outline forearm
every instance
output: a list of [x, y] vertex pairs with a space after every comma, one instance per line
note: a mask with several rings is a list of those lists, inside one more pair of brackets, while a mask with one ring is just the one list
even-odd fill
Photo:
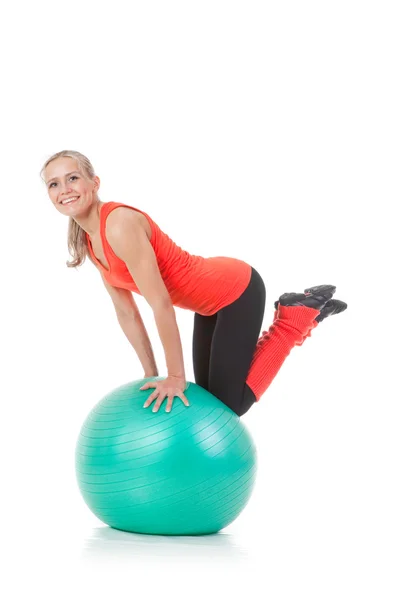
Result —
[[158, 376], [158, 371], [151, 343], [140, 313], [135, 316], [133, 315], [125, 315], [117, 313], [118, 321], [125, 335], [135, 351], [144, 369], [145, 377]]
[[161, 341], [164, 349], [167, 367], [168, 376], [180, 377], [185, 379], [185, 372], [182, 345], [179, 331], [176, 319], [175, 308], [172, 306], [170, 307], [158, 309], [154, 311], [154, 316]]

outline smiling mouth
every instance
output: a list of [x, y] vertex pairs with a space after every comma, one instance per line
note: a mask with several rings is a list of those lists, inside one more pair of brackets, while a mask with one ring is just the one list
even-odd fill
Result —
[[71, 204], [75, 202], [79, 199], [79, 196], [75, 196], [61, 201], [60, 203], [63, 205], [67, 205]]

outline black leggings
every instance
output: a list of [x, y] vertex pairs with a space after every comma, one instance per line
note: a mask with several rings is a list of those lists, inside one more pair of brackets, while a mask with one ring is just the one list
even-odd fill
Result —
[[210, 316], [205, 316], [194, 313], [193, 353], [193, 362], [195, 379], [196, 383], [207, 390], [219, 399], [240, 416], [246, 413], [256, 400], [251, 388], [246, 384], [247, 377], [261, 329], [265, 308], [266, 292], [264, 283], [258, 272], [253, 267], [251, 277], [247, 288], [237, 300]]

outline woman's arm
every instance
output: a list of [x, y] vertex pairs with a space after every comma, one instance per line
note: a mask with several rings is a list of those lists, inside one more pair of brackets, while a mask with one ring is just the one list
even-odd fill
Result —
[[154, 315], [160, 338], [162, 342], [165, 354], [168, 375], [186, 380], [184, 367], [184, 363], [181, 339], [176, 319], [175, 310], [172, 304], [169, 306], [154, 310]]
[[135, 351], [141, 363], [144, 370], [144, 377], [152, 377], [158, 376], [158, 371], [153, 351], [149, 337], [140, 314], [136, 317], [117, 313], [118, 321], [125, 335]]
[[168, 291], [161, 276], [154, 251], [145, 230], [134, 211], [127, 209], [124, 213], [113, 211], [107, 219], [106, 230], [107, 239], [116, 255], [125, 263], [140, 292], [152, 308], [160, 338], [163, 345], [168, 371], [168, 375], [185, 379], [185, 375], [182, 345], [176, 319], [175, 311]]
[[113, 302], [118, 321], [125, 335], [135, 351], [144, 369], [144, 377], [149, 377], [158, 376], [158, 370], [150, 340], [137, 305], [132, 296], [132, 292], [128, 290], [116, 287], [109, 284], [104, 277], [102, 272], [100, 271], [103, 283], [109, 294]]

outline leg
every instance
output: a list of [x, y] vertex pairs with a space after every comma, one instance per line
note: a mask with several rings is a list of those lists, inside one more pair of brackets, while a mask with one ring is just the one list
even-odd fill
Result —
[[246, 382], [255, 395], [257, 402], [269, 386], [281, 367], [284, 361], [294, 346], [303, 344], [305, 337], [311, 336], [311, 330], [318, 324], [314, 319], [321, 313], [317, 309], [304, 306], [279, 306], [275, 319], [268, 331], [264, 332], [258, 341]]
[[244, 293], [234, 302], [217, 313], [217, 320], [211, 345], [209, 375], [209, 391], [222, 401], [241, 417], [252, 405], [256, 399], [255, 395], [246, 383], [246, 379], [254, 353], [259, 335], [264, 315], [266, 294], [264, 282], [256, 270], [252, 268], [252, 275], [248, 286]]
[[209, 391], [209, 369], [211, 345], [214, 332], [217, 320], [217, 314], [209, 316], [205, 316], [195, 313], [194, 318], [194, 326], [192, 348], [194, 374], [195, 378], [195, 383]]
[[[304, 334], [302, 339], [296, 340], [295, 341], [295, 345], [298, 346], [302, 346], [307, 337], [311, 337], [311, 333], [314, 328], [319, 324], [317, 320], [315, 319], [314, 319], [311, 324], [309, 329], [307, 333]], [[276, 309], [274, 313], [273, 324], [279, 317], [279, 309]]]
[[211, 317], [195, 316], [195, 333], [193, 342], [196, 382], [216, 396], [240, 416], [246, 413], [255, 401], [259, 400], [278, 372], [285, 359], [295, 345], [301, 345], [316, 324], [315, 318], [320, 311], [307, 307], [297, 306], [279, 306], [272, 326], [258, 338], [263, 318], [265, 305], [265, 286], [259, 274], [253, 269], [249, 286], [237, 300]]

